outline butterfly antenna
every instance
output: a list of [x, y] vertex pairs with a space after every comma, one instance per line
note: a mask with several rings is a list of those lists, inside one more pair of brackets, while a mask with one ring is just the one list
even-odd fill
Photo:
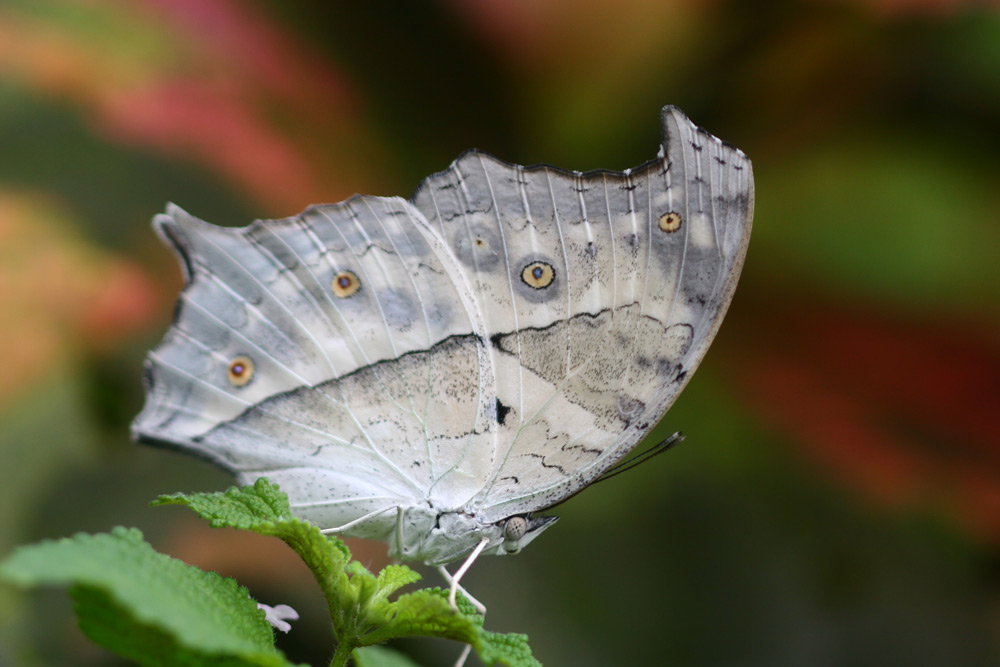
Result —
[[675, 432], [671, 436], [643, 452], [628, 459], [619, 462], [606, 471], [595, 482], [603, 481], [629, 470], [649, 460], [654, 457], [671, 449], [676, 445], [683, 441], [685, 436], [680, 432]]

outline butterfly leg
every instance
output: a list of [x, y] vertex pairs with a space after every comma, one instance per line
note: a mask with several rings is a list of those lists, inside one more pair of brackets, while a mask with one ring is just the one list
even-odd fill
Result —
[[[487, 608], [474, 597], [463, 587], [452, 576], [443, 565], [437, 567], [443, 577], [452, 587], [452, 595], [456, 590], [460, 590], [465, 598], [473, 605], [478, 613], [485, 618]], [[467, 659], [471, 652], [472, 646], [467, 644], [456, 662], [454, 667], [463, 667]], [[457, 610], [457, 606], [452, 602], [452, 608]]]
[[[486, 607], [474, 597], [462, 586], [456, 583], [452, 575], [446, 569], [443, 565], [438, 567], [438, 569], [444, 579], [448, 582], [449, 586], [454, 585], [473, 606], [480, 615], [485, 616], [486, 612]], [[454, 604], [453, 608], [458, 609]]]
[[361, 517], [339, 526], [329, 528], [321, 529], [321, 532], [325, 534], [336, 534], [344, 531], [371, 519], [390, 510], [398, 508], [390, 507], [379, 509], [364, 515]]
[[455, 667], [463, 667], [466, 660], [471, 652], [472, 646], [467, 644], [464, 649], [459, 658], [455, 664]]
[[[481, 616], [485, 617], [487, 610], [485, 606], [469, 593], [465, 588], [460, 585], [460, 580], [489, 543], [489, 538], [484, 538], [469, 555], [454, 575], [450, 574], [442, 564], [438, 569], [446, 581], [450, 583], [449, 603], [453, 610], [457, 611], [456, 595], [460, 589], [463, 595], [474, 607]], [[472, 649], [471, 645], [466, 645], [455, 664], [455, 667], [463, 667]]]
[[[456, 596], [458, 590], [460, 586], [459, 582], [485, 548], [489, 543], [489, 538], [483, 538], [466, 559], [454, 575], [447, 577], [450, 582], [449, 603], [453, 610], [457, 611]], [[477, 608], [477, 612], [482, 607], [481, 613], [485, 613], [485, 608], [480, 602]], [[463, 593], [468, 597], [467, 593], [463, 587]]]

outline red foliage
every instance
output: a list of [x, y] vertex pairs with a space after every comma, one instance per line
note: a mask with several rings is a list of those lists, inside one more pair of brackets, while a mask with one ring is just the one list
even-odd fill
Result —
[[346, 121], [357, 102], [350, 84], [333, 68], [310, 55], [302, 46], [302, 42], [277, 28], [273, 20], [263, 15], [249, 3], [226, 0], [144, 0], [145, 5], [160, 15], [201, 49], [214, 55], [211, 60], [224, 62], [225, 66], [239, 72], [239, 77], [253, 87], [295, 107], [296, 111], [315, 121], [327, 123]]
[[105, 133], [120, 140], [141, 143], [169, 154], [195, 157], [215, 167], [259, 197], [285, 209], [297, 210], [305, 202], [323, 199], [314, 170], [292, 143], [261, 120], [238, 90], [189, 80], [159, 82], [156, 86], [136, 91], [119, 92], [106, 99], [102, 111], [102, 123]]
[[[740, 325], [740, 331], [760, 333], [743, 339], [739, 357], [732, 359], [744, 397], [765, 420], [784, 433], [843, 480], [882, 501], [900, 506], [940, 503], [956, 511], [964, 522], [994, 539], [1000, 539], [1000, 346], [996, 339], [980, 335], [972, 324], [897, 320], [831, 303], [805, 307], [805, 299], [793, 309], [756, 303], [753, 322]], [[745, 303], [739, 310], [745, 317], [748, 310]]]

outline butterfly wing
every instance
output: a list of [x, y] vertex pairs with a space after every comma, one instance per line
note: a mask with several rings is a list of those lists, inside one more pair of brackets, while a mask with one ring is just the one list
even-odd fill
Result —
[[312, 207], [299, 216], [228, 229], [209, 225], [171, 206], [155, 227], [180, 256], [187, 278], [173, 327], [148, 359], [147, 404], [132, 426], [136, 438], [191, 450], [235, 471], [243, 483], [265, 475], [283, 486], [298, 514], [330, 528], [379, 512], [350, 533], [384, 539], [397, 518], [387, 510], [429, 501], [435, 508], [475, 512], [488, 521], [543, 507], [582, 488], [631, 449], [670, 405], [703, 355], [732, 296], [749, 235], [753, 190], [749, 163], [743, 154], [697, 129], [677, 110], [663, 110], [665, 144], [659, 158], [631, 172], [571, 173], [549, 167], [521, 168], [472, 151], [424, 183], [412, 200], [357, 196], [339, 204]]
[[467, 275], [486, 327], [502, 422], [490, 477], [468, 507], [486, 522], [545, 507], [583, 488], [632, 449], [669, 408], [703, 357], [730, 302], [745, 255], [752, 220], [753, 188], [751, 165], [743, 153], [694, 126], [680, 111], [668, 106], [662, 112], [664, 143], [657, 159], [628, 172], [569, 172], [547, 166], [524, 168], [475, 152], [464, 155], [447, 171], [429, 178], [413, 201], [453, 249]]
[[[445, 469], [463, 471], [453, 452], [476, 427], [484, 408], [495, 410], [490, 374], [482, 374], [484, 347], [469, 305], [471, 294], [455, 271], [450, 251], [415, 221], [421, 214], [401, 198], [355, 197], [340, 204], [314, 207], [293, 218], [255, 223], [245, 228], [220, 228], [201, 221], [172, 206], [154, 221], [157, 230], [179, 254], [187, 279], [173, 325], [161, 345], [150, 353], [147, 365], [147, 404], [132, 426], [137, 439], [180, 447], [204, 456], [237, 473], [244, 483], [264, 475], [283, 486], [298, 514], [325, 526], [337, 526], [370, 513], [420, 501]], [[378, 520], [368, 521], [353, 533], [381, 537], [396, 519], [388, 511]], [[486, 473], [471, 460], [464, 476], [482, 479]]]

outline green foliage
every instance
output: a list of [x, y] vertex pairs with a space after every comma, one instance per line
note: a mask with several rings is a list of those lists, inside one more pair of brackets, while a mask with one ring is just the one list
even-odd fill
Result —
[[244, 587], [215, 573], [206, 572], [154, 551], [138, 530], [116, 527], [110, 534], [84, 535], [19, 548], [0, 565], [0, 576], [20, 585], [69, 584], [82, 630], [95, 642], [142, 665], [241, 665], [280, 666], [290, 665], [274, 647], [271, 628]]
[[231, 527], [277, 537], [297, 552], [311, 570], [329, 605], [334, 632], [339, 642], [332, 664], [345, 664], [354, 649], [380, 644], [395, 638], [425, 636], [444, 638], [471, 644], [485, 663], [527, 667], [540, 664], [532, 657], [525, 636], [516, 634], [502, 635], [482, 630], [482, 619], [468, 601], [459, 596], [457, 613], [449, 606], [446, 592], [436, 588], [425, 589], [402, 595], [395, 602], [387, 599], [399, 589], [420, 579], [420, 575], [404, 565], [388, 565], [376, 577], [357, 561], [351, 561], [350, 551], [342, 541], [331, 535], [324, 535], [315, 525], [292, 516], [287, 498], [277, 486], [260, 478], [253, 486], [230, 489], [223, 493], [163, 496], [155, 504], [180, 504], [189, 507], [216, 527]]
[[373, 646], [356, 649], [353, 656], [356, 667], [419, 667], [418, 663], [406, 656], [390, 649], [380, 646]]
[[[21, 585], [70, 584], [80, 625], [90, 639], [143, 665], [290, 665], [274, 646], [272, 630], [246, 590], [230, 579], [202, 571], [152, 550], [137, 530], [117, 528], [111, 534], [87, 535], [20, 548], [0, 566], [0, 576]], [[449, 639], [469, 644], [486, 664], [505, 664], [514, 667], [537, 667], [524, 635], [491, 633], [483, 630], [483, 621], [469, 601], [459, 595], [457, 612], [449, 606], [447, 591], [436, 588], [413, 591], [389, 600], [400, 588], [419, 581], [420, 575], [404, 565], [389, 565], [375, 576], [351, 557], [348, 547], [336, 537], [325, 535], [314, 525], [292, 516], [286, 495], [263, 478], [251, 486], [220, 493], [162, 496], [154, 504], [184, 504], [216, 527], [229, 527], [277, 537], [294, 549], [311, 570], [328, 603], [338, 645], [330, 665], [345, 665], [352, 656], [360, 667], [392, 667], [412, 664], [394, 653], [373, 647], [395, 638], [425, 636]]]

